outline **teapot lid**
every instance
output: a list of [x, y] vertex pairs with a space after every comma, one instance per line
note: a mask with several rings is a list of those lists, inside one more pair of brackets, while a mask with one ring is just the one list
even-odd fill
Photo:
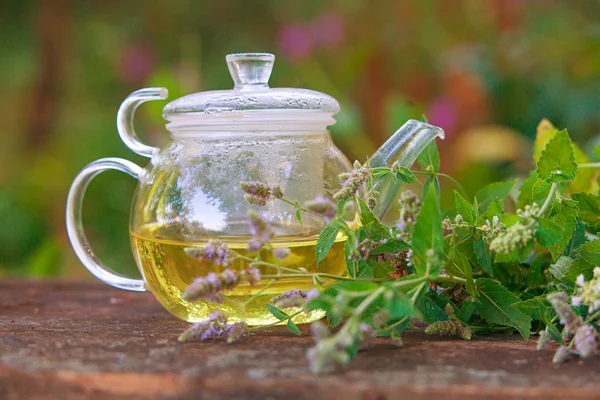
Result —
[[272, 53], [241, 53], [226, 55], [226, 61], [235, 86], [230, 90], [218, 90], [195, 93], [177, 99], [164, 106], [163, 117], [168, 121], [167, 128], [174, 129], [197, 128], [209, 125], [213, 129], [222, 126], [230, 129], [236, 126], [261, 125], [261, 129], [273, 124], [299, 124], [298, 129], [306, 129], [308, 124], [322, 127], [336, 123], [332, 116], [340, 110], [339, 103], [332, 97], [323, 93], [306, 89], [288, 88], [269, 88], [268, 83], [275, 57]]

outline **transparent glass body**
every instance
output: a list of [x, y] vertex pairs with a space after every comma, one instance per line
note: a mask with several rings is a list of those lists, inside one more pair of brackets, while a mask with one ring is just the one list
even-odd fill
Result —
[[[157, 153], [146, 171], [142, 174], [133, 206], [130, 226], [133, 252], [147, 285], [166, 308], [180, 318], [190, 321], [204, 320], [215, 309], [222, 309], [232, 318], [240, 318], [253, 325], [276, 322], [264, 305], [274, 296], [292, 288], [309, 289], [314, 285], [311, 278], [282, 279], [264, 288], [265, 281], [255, 286], [242, 285], [225, 293], [225, 300], [222, 305], [182, 300], [182, 291], [197, 277], [222, 270], [222, 267], [188, 257], [184, 251], [186, 247], [203, 246], [209, 239], [218, 238], [227, 243], [232, 250], [254, 257], [246, 252], [246, 243], [251, 237], [247, 216], [250, 208], [262, 216], [274, 232], [273, 247], [290, 247], [291, 255], [280, 262], [284, 267], [338, 275], [346, 274], [342, 240], [318, 267], [315, 258], [315, 246], [318, 235], [324, 227], [322, 219], [308, 214], [302, 215], [302, 224], [296, 219], [294, 206], [275, 199], [261, 208], [248, 204], [240, 187], [241, 181], [259, 181], [271, 186], [278, 185], [282, 188], [285, 198], [302, 203], [318, 196], [331, 196], [339, 187], [338, 175], [350, 168], [349, 162], [334, 146], [327, 131], [282, 132], [225, 133], [205, 132], [180, 138], [175, 135], [171, 144]], [[321, 317], [320, 313], [298, 315], [298, 322], [305, 322]], [[248, 267], [246, 262], [238, 261], [228, 268], [240, 270]], [[277, 271], [267, 266], [261, 266], [261, 273], [273, 275]], [[274, 262], [271, 255], [263, 251], [262, 257]], [[260, 292], [259, 297], [250, 298]]]
[[[136, 291], [151, 290], [164, 307], [179, 318], [192, 322], [203, 320], [216, 309], [222, 310], [233, 320], [243, 319], [252, 326], [277, 322], [264, 305], [273, 297], [290, 289], [309, 289], [314, 285], [311, 277], [289, 277], [261, 282], [254, 286], [242, 284], [225, 293], [224, 303], [218, 305], [204, 301], [188, 302], [182, 298], [183, 291], [195, 278], [221, 271], [223, 267], [187, 256], [186, 248], [202, 247], [211, 239], [219, 239], [227, 243], [230, 249], [247, 258], [256, 257], [245, 249], [251, 234], [247, 220], [248, 210], [253, 209], [269, 224], [274, 233], [271, 246], [290, 248], [290, 255], [283, 260], [276, 260], [270, 252], [260, 253], [264, 263], [259, 266], [263, 275], [271, 275], [275, 272], [269, 264], [277, 263], [286, 268], [341, 276], [347, 274], [344, 252], [345, 237], [340, 235], [323, 261], [316, 263], [315, 248], [318, 236], [324, 227], [323, 220], [310, 214], [302, 214], [302, 224], [297, 220], [295, 206], [276, 199], [259, 208], [248, 203], [240, 187], [241, 181], [258, 181], [269, 186], [280, 185], [286, 199], [302, 204], [318, 196], [331, 197], [341, 186], [338, 175], [353, 168], [347, 158], [335, 147], [327, 130], [335, 121], [332, 116], [339, 110], [339, 104], [331, 96], [304, 89], [270, 89], [267, 84], [274, 59], [273, 55], [261, 53], [227, 55], [227, 61], [235, 86], [233, 90], [202, 92], [176, 99], [164, 108], [163, 115], [172, 134], [170, 144], [160, 149], [141, 143], [134, 130], [133, 118], [136, 108], [145, 101], [166, 99], [168, 90], [161, 88], [146, 88], [133, 93], [122, 103], [117, 116], [117, 128], [124, 143], [134, 152], [151, 159], [146, 169], [120, 158], [106, 158], [90, 163], [75, 178], [68, 196], [66, 214], [67, 232], [77, 255], [90, 272], [103, 282], [118, 288]], [[99, 260], [86, 238], [81, 219], [82, 199], [89, 183], [97, 174], [110, 169], [122, 171], [137, 179], [139, 183], [132, 205], [130, 228], [132, 251], [144, 279], [134, 279], [117, 274]], [[444, 137], [441, 129], [412, 119], [398, 130], [369, 160], [372, 167], [386, 166], [396, 161], [409, 168], [423, 148], [437, 136]], [[398, 182], [391, 177], [375, 187], [381, 194], [376, 211], [381, 216], [387, 211], [399, 188]], [[320, 310], [309, 313], [299, 313], [293, 320], [298, 323], [309, 322], [324, 316]], [[242, 270], [248, 267], [248, 260], [238, 259], [228, 268]]]

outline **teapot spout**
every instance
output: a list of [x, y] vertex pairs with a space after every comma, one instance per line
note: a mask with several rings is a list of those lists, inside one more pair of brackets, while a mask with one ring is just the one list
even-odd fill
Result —
[[[403, 167], [410, 168], [427, 145], [437, 137], [444, 139], [445, 135], [444, 131], [440, 128], [417, 120], [409, 120], [388, 139], [375, 153], [370, 159], [370, 163], [371, 167], [389, 167], [396, 161]], [[400, 189], [401, 185], [394, 177], [388, 176], [380, 181], [374, 188], [380, 193], [378, 203], [374, 212], [380, 219], [386, 214]]]

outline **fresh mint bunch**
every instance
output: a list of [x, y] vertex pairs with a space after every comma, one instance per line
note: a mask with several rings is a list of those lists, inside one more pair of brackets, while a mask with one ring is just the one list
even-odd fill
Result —
[[[304, 213], [321, 216], [327, 224], [316, 244], [316, 263], [324, 259], [341, 231], [348, 238], [345, 244], [347, 275], [339, 277], [286, 268], [257, 259], [248, 260], [273, 269], [273, 275], [263, 275], [262, 280], [282, 277], [311, 277], [316, 286], [311, 292], [292, 291], [276, 298], [267, 307], [280, 323], [285, 323], [292, 332], [301, 334], [291, 319], [299, 313], [318, 309], [325, 310], [328, 327], [319, 321], [311, 327], [316, 344], [307, 353], [310, 370], [318, 373], [346, 367], [361, 349], [371, 342], [373, 337], [387, 337], [396, 345], [402, 345], [401, 333], [408, 329], [416, 329], [417, 320], [426, 325], [425, 333], [440, 335], [453, 335], [468, 340], [475, 335], [498, 331], [517, 331], [527, 340], [534, 331], [540, 334], [540, 347], [552, 339], [560, 345], [554, 361], [562, 361], [574, 355], [588, 357], [598, 352], [600, 309], [600, 242], [596, 236], [600, 228], [600, 199], [593, 169], [600, 167], [600, 163], [594, 163], [571, 141], [566, 130], [559, 131], [545, 120], [538, 126], [534, 158], [536, 165], [527, 178], [489, 184], [470, 196], [452, 177], [440, 172], [440, 155], [433, 141], [418, 158], [419, 170], [410, 170], [395, 163], [389, 167], [372, 168], [367, 164], [354, 163], [354, 170], [340, 177], [341, 190], [330, 199], [318, 198], [304, 205], [287, 200], [282, 192], [256, 182], [241, 183], [250, 203], [260, 206], [267, 201], [282, 201], [295, 206], [300, 222]], [[376, 182], [390, 175], [400, 182], [421, 185], [420, 194], [407, 190], [399, 195], [399, 214], [395, 225], [385, 225], [372, 212], [377, 202]], [[197, 285], [205, 298], [219, 298], [221, 290], [230, 289], [229, 281], [217, 283], [200, 277]], [[239, 257], [214, 243], [219, 252], [211, 248], [190, 256], [210, 258], [226, 266], [228, 257]], [[450, 182], [455, 187], [453, 207], [443, 208], [440, 201], [441, 179]], [[256, 226], [254, 240], [264, 249], [271, 250], [269, 228], [250, 218]], [[247, 271], [235, 280], [249, 280], [252, 271]]]

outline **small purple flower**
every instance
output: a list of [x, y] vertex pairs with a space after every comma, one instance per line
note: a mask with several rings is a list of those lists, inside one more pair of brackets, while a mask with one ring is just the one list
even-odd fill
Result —
[[252, 211], [248, 212], [249, 220], [248, 222], [250, 233], [253, 237], [248, 243], [248, 251], [257, 251], [261, 249], [263, 245], [271, 239], [273, 235], [273, 232], [267, 224], [259, 215]]
[[227, 265], [230, 253], [227, 244], [217, 239], [211, 239], [203, 248], [191, 247], [185, 248], [184, 251], [189, 257], [204, 261], [211, 261], [218, 265]]
[[222, 336], [226, 338], [228, 343], [232, 343], [242, 337], [247, 335], [247, 324], [242, 321], [231, 324], [227, 324], [227, 317], [220, 311], [215, 311], [204, 321], [194, 324], [180, 335], [178, 339], [179, 342], [186, 342], [194, 340], [198, 340], [203, 341], [208, 339]]
[[277, 185], [273, 187], [271, 191], [272, 192], [272, 196], [276, 198], [277, 199], [281, 199], [283, 196], [283, 192], [280, 186], [278, 185]]
[[242, 272], [242, 275], [247, 282], [252, 286], [256, 285], [260, 282], [261, 278], [261, 274], [259, 269], [255, 267], [251, 264], [249, 268]]
[[205, 277], [196, 278], [193, 283], [188, 286], [182, 294], [182, 299], [189, 301], [194, 301], [204, 299], [216, 303], [221, 303], [223, 300], [223, 291], [231, 289], [237, 285], [238, 281], [238, 276], [231, 270], [227, 269], [219, 274], [212, 272]]
[[318, 289], [314, 288], [307, 292], [305, 299], [306, 302], [308, 302], [316, 298], [320, 295], [320, 291]]
[[275, 257], [281, 260], [285, 259], [291, 254], [291, 250], [289, 248], [285, 247], [275, 248], [274, 253]]
[[225, 335], [227, 339], [227, 343], [232, 343], [247, 335], [248, 327], [244, 321], [239, 321], [241, 322], [236, 322], [232, 324], [228, 324], [225, 329]]
[[330, 199], [320, 196], [319, 196], [312, 200], [305, 203], [305, 207], [310, 211], [323, 217], [326, 222], [330, 222], [335, 216], [337, 212], [337, 205], [333, 203]]
[[593, 327], [589, 325], [583, 325], [576, 329], [575, 335], [573, 339], [575, 348], [581, 357], [585, 358], [596, 353], [598, 350], [598, 335]]
[[399, 239], [406, 239], [410, 234], [411, 229], [415, 222], [420, 210], [421, 202], [417, 195], [413, 192], [409, 190], [406, 190], [402, 192], [398, 201], [400, 214], [396, 227], [398, 232], [397, 235]]
[[572, 352], [570, 348], [566, 346], [562, 346], [557, 349], [557, 350], [553, 358], [553, 363], [558, 364], [563, 362], [567, 360], [570, 356]]
[[357, 162], [354, 169], [348, 174], [342, 174], [342, 178], [344, 181], [340, 190], [333, 195], [333, 199], [337, 201], [346, 200], [353, 196], [355, 196], [362, 187], [369, 177], [371, 172], [370, 168], [363, 166], [361, 167]]
[[299, 307], [303, 306], [305, 304], [307, 295], [307, 291], [295, 289], [292, 289], [287, 291], [280, 295], [276, 296], [271, 299], [271, 303], [276, 307], [280, 309]]
[[375, 334], [371, 326], [365, 323], [361, 323], [359, 328], [360, 330], [359, 339], [361, 348], [366, 348], [370, 346], [374, 337], [375, 337]]
[[567, 333], [574, 333], [583, 323], [582, 318], [576, 314], [574, 312], [571, 307], [568, 303], [568, 297], [566, 293], [562, 292], [555, 292], [548, 295], [547, 298], [555, 310], [560, 319], [561, 324], [563, 324], [564, 328]]
[[313, 338], [316, 342], [318, 342], [330, 336], [330, 333], [327, 327], [322, 323], [318, 321], [311, 323], [311, 331]]
[[244, 196], [245, 200], [252, 204], [260, 206], [264, 206], [268, 200], [270, 200], [272, 193], [272, 189], [260, 182], [256, 181], [257, 182], [241, 182], [240, 186], [242, 190], [245, 194]]

